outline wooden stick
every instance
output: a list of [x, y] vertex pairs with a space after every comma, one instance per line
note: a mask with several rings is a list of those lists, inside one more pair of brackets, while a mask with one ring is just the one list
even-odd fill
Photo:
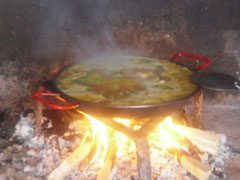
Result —
[[138, 170], [138, 174], [139, 178], [137, 179], [142, 180], [151, 180], [151, 170], [150, 155], [148, 142], [147, 138], [135, 138], [134, 141], [136, 145], [137, 154]]
[[216, 146], [218, 145], [220, 139], [218, 135], [214, 134], [211, 133], [206, 131], [195, 128], [193, 128], [185, 126], [179, 125], [175, 125], [178, 129], [178, 127], [183, 130], [183, 134], [189, 138], [191, 138], [198, 139], [207, 143], [212, 144]]
[[203, 127], [202, 126], [201, 120], [202, 112], [203, 95], [203, 90], [201, 89], [194, 97], [194, 102], [193, 117], [193, 126], [199, 128]]
[[180, 162], [183, 167], [189, 172], [200, 180], [207, 180], [209, 177], [211, 173], [212, 169], [210, 166], [203, 163], [189, 156], [185, 155], [184, 154], [181, 158]]
[[82, 162], [88, 155], [91, 150], [92, 146], [93, 146], [93, 142], [89, 142], [91, 143], [84, 143], [84, 144], [77, 147], [74, 151], [74, 152], [69, 155], [53, 172], [48, 176], [48, 180], [63, 180], [65, 176], [66, 176]]
[[[210, 133], [199, 129], [187, 127], [188, 126], [176, 125], [175, 123], [174, 127], [176, 128], [176, 135], [178, 134], [179, 135], [179, 139], [181, 140], [181, 136], [185, 136], [192, 144], [196, 146], [203, 152], [207, 152], [213, 155], [216, 155], [218, 151], [218, 145], [220, 140], [219, 136]], [[150, 139], [157, 142], [159, 144], [161, 144], [161, 139], [159, 139], [159, 137], [153, 135], [149, 135]], [[179, 143], [183, 143], [185, 142], [179, 141]], [[178, 139], [177, 135], [176, 137], [176, 141]], [[174, 131], [175, 132], [174, 128], [172, 131]], [[168, 133], [172, 133], [171, 131]], [[180, 130], [182, 132], [179, 132]], [[184, 139], [183, 137], [182, 139]], [[179, 131], [178, 130], [179, 128]]]
[[112, 171], [113, 166], [115, 162], [116, 155], [117, 149], [117, 145], [115, 140], [114, 142], [115, 138], [111, 138], [114, 139], [109, 142], [110, 146], [108, 148], [107, 154], [105, 158], [103, 167], [101, 169], [98, 174], [97, 179], [98, 180], [108, 180]]
[[[36, 110], [35, 125], [35, 130], [36, 136], [39, 136], [41, 133], [42, 128], [41, 127], [42, 122], [43, 104], [41, 102], [37, 101], [36, 106]], [[44, 91], [43, 90], [43, 88], [41, 85], [38, 90], [40, 92]]]
[[[183, 168], [184, 168], [199, 180], [207, 180], [210, 175], [212, 171], [212, 167], [188, 155], [184, 150], [180, 150], [176, 148], [169, 148], [171, 149], [167, 149], [168, 154], [175, 158], [176, 161], [181, 164]], [[158, 144], [156, 147], [158, 148]]]
[[219, 136], [210, 133], [199, 129], [187, 127], [188, 126], [175, 125], [177, 128], [182, 129], [184, 136], [186, 137], [195, 145], [202, 151], [205, 152], [205, 151], [213, 155], [216, 155], [218, 151], [218, 145], [220, 140]]

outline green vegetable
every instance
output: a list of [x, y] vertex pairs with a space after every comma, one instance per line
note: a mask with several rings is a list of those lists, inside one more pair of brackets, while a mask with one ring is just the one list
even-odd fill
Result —
[[102, 82], [105, 78], [102, 76], [97, 76], [99, 77], [94, 77], [96, 78], [92, 79], [93, 82], [98, 83]]
[[120, 75], [120, 72], [118, 71], [114, 71], [113, 74], [116, 75]]
[[142, 64], [149, 63], [153, 60], [147, 59], [132, 59], [132, 62], [136, 64]]
[[61, 84], [59, 86], [60, 89], [69, 89], [67, 87]]
[[87, 91], [91, 91], [91, 87], [86, 87], [85, 91], [86, 90]]
[[162, 89], [173, 90], [174, 88], [170, 86], [162, 84], [158, 84], [160, 85], [156, 85], [153, 87], [161, 88]]
[[73, 83], [88, 84], [96, 84], [101, 82], [105, 79], [104, 75], [98, 72], [94, 71], [91, 71], [87, 72], [86, 76], [70, 81]]

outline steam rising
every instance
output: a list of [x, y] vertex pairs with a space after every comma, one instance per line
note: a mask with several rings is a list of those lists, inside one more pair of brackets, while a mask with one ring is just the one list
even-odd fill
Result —
[[46, 58], [52, 58], [64, 55], [67, 51], [71, 51], [71, 52], [76, 60], [82, 59], [98, 54], [105, 52], [120, 53], [117, 49], [112, 37], [112, 34], [109, 23], [105, 18], [104, 13], [104, 6], [108, 3], [108, 0], [102, 1], [80, 1], [82, 2], [72, 0], [68, 1], [41, 1], [39, 5], [44, 16], [42, 19], [40, 36], [39, 37], [39, 43], [36, 49], [36, 56], [42, 56]]
[[[149, 55], [153, 57], [162, 57], [167, 58], [180, 51], [191, 52], [199, 55], [208, 57], [212, 62], [216, 61], [214, 67], [219, 70], [220, 69], [225, 72], [238, 72], [239, 64], [235, 64], [239, 62], [239, 48], [234, 49], [238, 41], [235, 42], [235, 36], [239, 39], [239, 34], [229, 38], [229, 34], [225, 34], [222, 38], [222, 34], [227, 29], [232, 29], [235, 24], [239, 24], [238, 18], [239, 14], [238, 8], [231, 10], [234, 6], [231, 2], [227, 3], [230, 8], [223, 6], [218, 10], [215, 7], [215, 3], [179, 3], [179, 1], [165, 1], [153, 0], [149, 1], [141, 0], [136, 1], [120, 0], [90, 0], [86, 1], [72, 0], [64, 0], [60, 1], [56, 0], [47, 1], [47, 0], [38, 1], [34, 2], [39, 9], [40, 18], [39, 35], [35, 55], [47, 59], [57, 59], [60, 57], [71, 54], [75, 60], [80, 61], [104, 53], [113, 54], [117, 52], [121, 54], [143, 54], [136, 51], [128, 50], [128, 52], [122, 52], [114, 41], [111, 27], [116, 29], [119, 27], [123, 29], [127, 26], [128, 22], [140, 23], [149, 28], [146, 38], [140, 33], [138, 34], [133, 30], [129, 38], [131, 42], [131, 35], [138, 39], [137, 43], [144, 41], [146, 47], [156, 52]], [[231, 52], [228, 63], [225, 64], [224, 49]], [[237, 13], [235, 18], [229, 19], [226, 15], [233, 12]], [[209, 17], [215, 18], [217, 23], [209, 23]], [[206, 7], [199, 16], [198, 7]], [[224, 47], [224, 39], [231, 39]], [[207, 28], [202, 28], [200, 24], [204, 24]], [[214, 13], [222, 10], [223, 13]]]

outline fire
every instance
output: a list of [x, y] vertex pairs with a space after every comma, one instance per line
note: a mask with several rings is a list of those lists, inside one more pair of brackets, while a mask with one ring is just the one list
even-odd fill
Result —
[[[131, 139], [122, 133], [115, 130], [107, 126], [93, 117], [83, 112], [78, 110], [78, 112], [82, 114], [90, 121], [91, 127], [91, 132], [87, 132], [84, 137], [78, 148], [72, 153], [72, 155], [65, 160], [66, 162], [61, 165], [58, 169], [49, 176], [54, 177], [59, 171], [63, 171], [65, 165], [63, 164], [67, 164], [71, 161], [72, 167], [67, 169], [67, 171], [73, 170], [73, 167], [79, 165], [81, 169], [85, 169], [95, 162], [100, 162], [100, 168], [97, 179], [109, 179], [110, 174], [114, 164], [116, 158], [123, 156], [127, 153], [136, 152], [136, 147], [132, 139]], [[178, 150], [180, 149], [185, 139], [181, 128], [174, 124], [171, 117], [167, 117], [162, 123], [160, 123], [154, 132], [150, 134], [148, 139], [150, 143], [153, 143], [163, 150], [168, 152], [170, 149]], [[127, 127], [131, 127], [135, 130], [140, 128], [139, 126], [133, 125], [133, 120], [129, 119], [113, 118], [113, 120], [119, 122]]]
[[[104, 159], [106, 156], [106, 154], [110, 144], [110, 135], [113, 137], [116, 142], [117, 146], [117, 154], [122, 154], [127, 153], [126, 150], [131, 151], [136, 151], [133, 141], [124, 134], [120, 132], [115, 131], [96, 119], [92, 116], [80, 111], [80, 113], [84, 115], [85, 117], [89, 119], [92, 129], [92, 139], [95, 141], [97, 138], [97, 150], [95, 154], [90, 163], [93, 163], [97, 158], [102, 157], [102, 163], [104, 163]], [[149, 140], [155, 142], [153, 143], [158, 145], [162, 150], [167, 151], [172, 148], [180, 149], [182, 144], [183, 144], [184, 138], [184, 134], [182, 129], [178, 126], [174, 124], [172, 119], [171, 117], [167, 117], [163, 122], [159, 124], [156, 130], [151, 134]], [[113, 120], [114, 120], [128, 127], [130, 127], [132, 119], [113, 118]], [[133, 126], [133, 129], [139, 129], [139, 127], [137, 127]]]
[[108, 130], [106, 126], [104, 124], [97, 120], [93, 117], [83, 112], [81, 112], [83, 115], [89, 119], [92, 129], [92, 139], [97, 139], [97, 144], [98, 142], [97, 149], [95, 156], [92, 159], [90, 163], [90, 164], [94, 162], [98, 157], [100, 153], [102, 148], [103, 148], [103, 152], [104, 154], [103, 156], [107, 155], [106, 154], [107, 149], [109, 145], [109, 141]]
[[[109, 143], [112, 138], [116, 143], [117, 149], [116, 156], [122, 155], [129, 152], [135, 152], [136, 150], [135, 146], [133, 141], [124, 134], [116, 131], [108, 127], [99, 121], [95, 118], [83, 112], [79, 112], [82, 114], [87, 118], [88, 118], [92, 127], [92, 139], [95, 140], [97, 139], [97, 150], [95, 154], [90, 163], [92, 163], [101, 156], [102, 158], [101, 162], [103, 166], [109, 147], [113, 144]], [[171, 117], [167, 117], [163, 122], [159, 124], [156, 130], [149, 136], [149, 140], [152, 141], [159, 147], [163, 150], [166, 151], [170, 150], [171, 148], [180, 149], [184, 141], [184, 137], [182, 129], [175, 125]], [[130, 128], [132, 120], [131, 119], [113, 118], [113, 120], [118, 122]], [[140, 127], [132, 126], [133, 129], [138, 129]]]
[[[97, 175], [97, 180], [109, 179], [116, 157], [123, 156], [127, 153], [136, 152], [136, 147], [132, 139], [131, 139], [124, 134], [113, 129], [107, 126], [92, 116], [78, 110], [78, 112], [84, 115], [90, 122], [92, 128], [91, 131], [85, 133], [85, 135], [80, 144], [69, 157], [68, 157], [49, 175], [48, 180], [53, 180], [62, 179], [75, 168], [80, 166], [81, 169], [86, 168], [97, 161], [100, 162], [100, 169]], [[149, 145], [153, 144], [169, 154], [174, 156], [179, 163], [195, 176], [201, 179], [208, 177], [212, 168], [202, 163], [200, 157], [201, 153], [199, 150], [203, 152], [207, 152], [213, 155], [216, 155], [218, 148], [219, 137], [198, 129], [188, 127], [174, 124], [171, 117], [167, 117], [164, 121], [160, 123], [152, 133], [148, 137]], [[139, 125], [134, 125], [133, 120], [129, 119], [114, 118], [112, 119], [134, 130], [141, 128]], [[61, 173], [61, 178], [56, 178], [60, 175]]]
[[[129, 151], [129, 147], [133, 147], [134, 145], [133, 141], [125, 135], [123, 133], [115, 131], [93, 117], [81, 111], [77, 111], [80, 113], [84, 115], [90, 122], [92, 131], [91, 138], [94, 142], [97, 149], [95, 152], [95, 154], [90, 157], [91, 161], [90, 160], [89, 165], [93, 163], [94, 161], [98, 159], [103, 167], [104, 163], [104, 162], [106, 158], [109, 147], [113, 145], [111, 142], [115, 141], [117, 145], [117, 153], [115, 154], [122, 154], [127, 153], [126, 150], [127, 148]], [[129, 119], [115, 118], [112, 119], [128, 127], [130, 127], [131, 120]], [[84, 144], [88, 141], [84, 140], [81, 142], [80, 147], [82, 146], [84, 149]], [[88, 134], [90, 133], [85, 133]]]
[[[118, 149], [121, 150], [121, 149], [123, 150], [124, 145], [128, 143], [125, 143], [129, 140], [127, 136], [122, 133], [118, 132], [119, 133], [115, 133], [115, 135], [117, 142]], [[128, 119], [114, 118], [112, 119], [120, 123], [121, 123], [126, 126], [129, 127], [130, 127], [130, 120]]]
[[[182, 132], [176, 125], [175, 126], [172, 119], [169, 115], [163, 122], [159, 124], [157, 129], [157, 133], [153, 133], [152, 136], [155, 141], [156, 141], [157, 138], [157, 143], [162, 149], [166, 151], [171, 148], [181, 149], [181, 144], [183, 144], [184, 138], [183, 134], [182, 136]], [[181, 133], [179, 133], [180, 131]]]

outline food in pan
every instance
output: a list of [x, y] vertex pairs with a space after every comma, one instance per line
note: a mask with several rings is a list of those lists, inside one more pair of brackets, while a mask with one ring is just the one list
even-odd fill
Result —
[[117, 106], [132, 105], [140, 105], [157, 104], [171, 101], [183, 98], [190, 95], [197, 90], [197, 86], [189, 82], [189, 78], [193, 73], [187, 68], [169, 61], [152, 59], [151, 58], [131, 57], [124, 57], [124, 61], [128, 61], [128, 66], [124, 66], [116, 68], [107, 65], [101, 66], [97, 63], [80, 63], [71, 65], [62, 71], [58, 76], [56, 80], [56, 84], [58, 89], [65, 94], [74, 98], [91, 102]]

